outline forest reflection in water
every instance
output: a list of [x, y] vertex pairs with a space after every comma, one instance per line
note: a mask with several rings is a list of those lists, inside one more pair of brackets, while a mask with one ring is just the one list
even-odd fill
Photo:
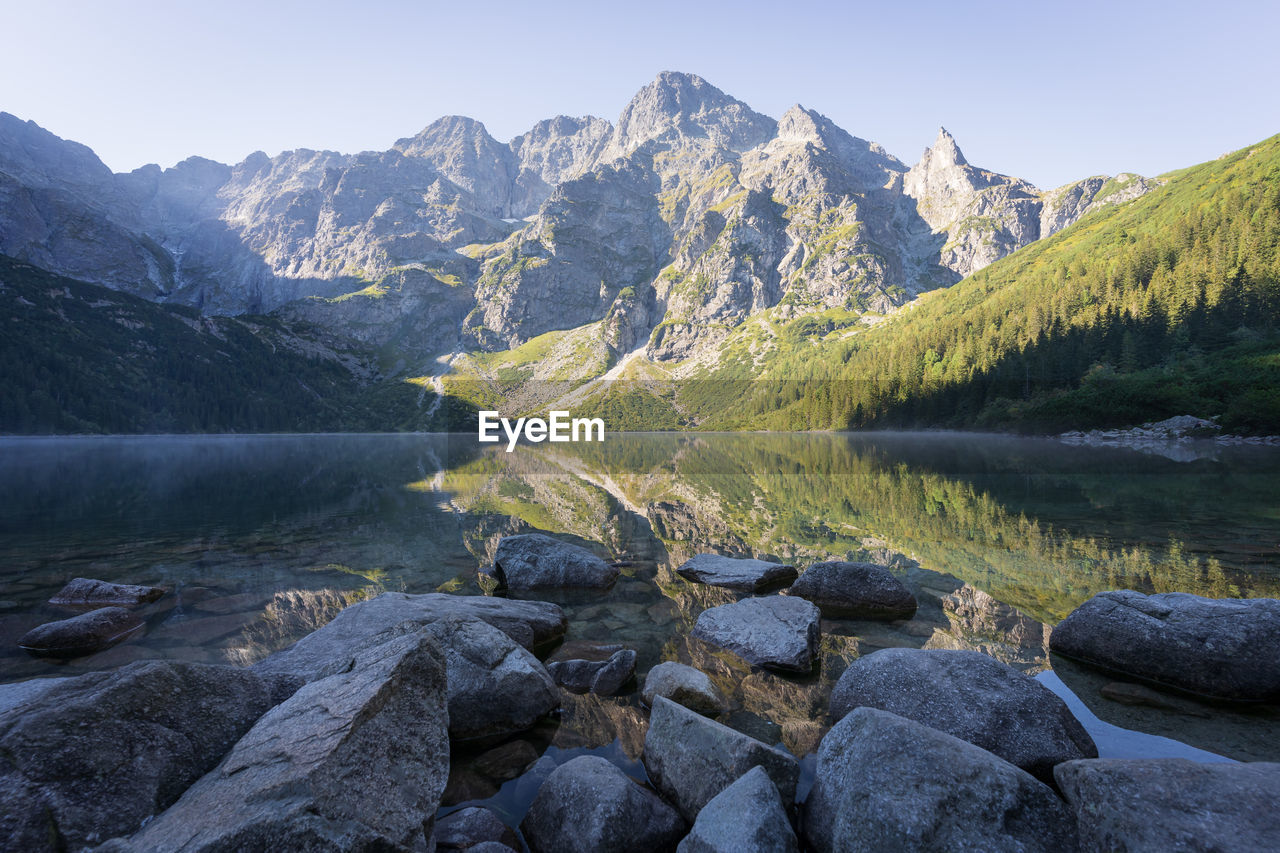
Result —
[[[72, 674], [150, 657], [250, 664], [324, 623], [343, 605], [381, 591], [482, 593], [479, 575], [504, 535], [540, 529], [630, 564], [609, 593], [542, 596], [563, 604], [570, 619], [569, 638], [618, 641], [638, 649], [638, 675], [665, 658], [694, 663], [734, 698], [736, 725], [805, 755], [825, 730], [825, 707], [832, 682], [855, 656], [889, 646], [980, 649], [1033, 674], [1048, 667], [1047, 631], [1074, 607], [1101, 590], [1185, 591], [1214, 597], [1280, 594], [1280, 452], [1264, 447], [1213, 448], [1185, 462], [1118, 448], [1069, 447], [1052, 440], [971, 434], [611, 434], [603, 444], [525, 445], [512, 453], [456, 435], [19, 439], [0, 442], [0, 679]], [[700, 611], [739, 596], [682, 580], [673, 570], [689, 557], [703, 551], [776, 558], [802, 567], [825, 558], [869, 559], [890, 564], [922, 603], [913, 620], [888, 624], [824, 620], [820, 668], [809, 678], [788, 678], [757, 670], [688, 636]], [[35, 624], [65, 615], [44, 602], [75, 576], [162, 586], [172, 593], [146, 609], [146, 634], [98, 654], [62, 665], [28, 658], [15, 640]], [[644, 733], [638, 701], [573, 699], [546, 742], [561, 749], [613, 743], [634, 758]], [[1251, 733], [1257, 726], [1247, 715], [1236, 722]]]

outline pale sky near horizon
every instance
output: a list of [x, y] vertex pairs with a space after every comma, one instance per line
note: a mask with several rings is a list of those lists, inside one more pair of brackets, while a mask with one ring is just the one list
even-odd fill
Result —
[[504, 143], [543, 117], [592, 114], [615, 120], [633, 94], [662, 70], [690, 71], [775, 119], [796, 102], [824, 113], [852, 134], [879, 142], [909, 165], [946, 125], [971, 163], [1051, 187], [1088, 175], [1129, 170], [1151, 175], [1200, 162], [1280, 132], [1280, 2], [1221, 0], [1210, 5], [1179, 2], [879, 2], [705, 3], [658, 0], [640, 5], [599, 2], [312, 2], [136, 0], [0, 2], [6, 44], [0, 55], [0, 108], [91, 147], [116, 172], [155, 162], [167, 167], [192, 154], [232, 163], [259, 149], [273, 154], [286, 149], [382, 150], [446, 113], [472, 115]]

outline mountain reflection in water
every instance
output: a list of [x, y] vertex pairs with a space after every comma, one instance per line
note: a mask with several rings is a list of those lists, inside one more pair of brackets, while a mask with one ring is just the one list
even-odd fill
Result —
[[[812, 752], [826, 729], [829, 689], [852, 658], [890, 646], [981, 650], [1032, 674], [1048, 669], [1047, 633], [1071, 609], [1101, 590], [1183, 591], [1218, 597], [1280, 595], [1280, 450], [1237, 446], [1184, 462], [1118, 448], [1069, 447], [1053, 440], [971, 435], [887, 434], [611, 434], [603, 444], [530, 445], [510, 453], [459, 435], [185, 437], [14, 439], [0, 442], [0, 680], [80, 673], [150, 657], [247, 665], [313, 631], [347, 604], [382, 591], [483, 593], [478, 576], [503, 536], [539, 529], [629, 563], [610, 592], [533, 595], [562, 603], [570, 620], [569, 638], [620, 641], [639, 651], [638, 677], [662, 659], [689, 662], [706, 672], [736, 705], [730, 724], [803, 755]], [[742, 596], [680, 579], [674, 569], [703, 551], [781, 559], [799, 566], [837, 557], [887, 563], [909, 585], [921, 603], [914, 619], [892, 623], [824, 620], [819, 665], [810, 677], [787, 677], [760, 670], [688, 636], [701, 610]], [[145, 609], [146, 633], [96, 655], [61, 664], [30, 658], [16, 648], [16, 639], [35, 624], [69, 615], [45, 603], [66, 581], [78, 576], [162, 586], [172, 593]], [[606, 746], [633, 761], [643, 742], [645, 715], [637, 696], [603, 700], [589, 696], [568, 698], [563, 715], [498, 756], [475, 756], [490, 775], [463, 762], [450, 789], [456, 800], [490, 797], [538, 756]], [[1196, 703], [1139, 709], [1100, 699], [1097, 684], [1054, 663], [1060, 677], [1098, 716], [1239, 757], [1280, 758], [1280, 731], [1271, 712], [1201, 711]]]

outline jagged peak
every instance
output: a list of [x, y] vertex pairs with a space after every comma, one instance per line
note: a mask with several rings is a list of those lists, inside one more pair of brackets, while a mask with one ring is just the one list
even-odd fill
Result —
[[932, 147], [925, 150], [925, 158], [940, 166], [951, 165], [967, 165], [967, 161], [964, 157], [955, 139], [945, 128], [940, 126], [938, 134]]
[[408, 156], [421, 154], [436, 146], [464, 141], [471, 141], [488, 146], [496, 147], [500, 145], [489, 133], [483, 123], [473, 118], [460, 115], [446, 115], [435, 120], [414, 136], [399, 139], [392, 148]]

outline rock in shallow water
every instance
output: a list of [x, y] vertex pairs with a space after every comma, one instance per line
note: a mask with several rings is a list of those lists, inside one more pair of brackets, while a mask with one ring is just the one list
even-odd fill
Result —
[[696, 555], [684, 563], [676, 570], [679, 575], [690, 581], [746, 592], [755, 592], [776, 587], [788, 583], [796, 578], [797, 573], [794, 566], [747, 558], [734, 558], [708, 553]]
[[79, 657], [99, 651], [122, 641], [143, 628], [144, 622], [137, 614], [120, 607], [104, 607], [67, 619], [46, 623], [27, 632], [19, 641], [19, 646], [33, 656], [63, 658]]
[[494, 575], [500, 583], [513, 590], [572, 587], [604, 588], [612, 585], [620, 573], [618, 569], [584, 548], [541, 534], [522, 534], [504, 537], [499, 543], [494, 560]]
[[595, 853], [599, 851], [660, 851], [673, 849], [685, 831], [685, 823], [675, 811], [657, 796], [630, 779], [618, 768], [602, 757], [584, 754], [556, 768], [542, 784], [521, 825], [527, 841], [534, 853]]
[[974, 745], [889, 712], [860, 707], [841, 720], [824, 738], [819, 750], [815, 781], [805, 805], [805, 836], [818, 852], [898, 850], [931, 851], [1064, 851], [1076, 849], [1075, 826], [1068, 811], [1053, 790], [1022, 770]]
[[799, 776], [799, 764], [793, 756], [783, 750], [768, 745], [661, 697], [655, 697], [645, 741], [642, 759], [653, 784], [671, 800], [687, 820], [694, 820], [705, 805], [754, 766], [761, 766], [777, 788], [785, 804], [794, 802]]
[[1210, 599], [1183, 593], [1144, 594], [1126, 590], [1099, 593], [1079, 607], [1053, 629], [1050, 639], [1050, 650], [1098, 667], [1208, 697], [1240, 701], [1280, 702], [1280, 605], [1277, 599]]
[[714, 716], [727, 710], [727, 701], [708, 676], [696, 668], [673, 661], [666, 661], [652, 668], [646, 676], [642, 692], [645, 703], [652, 707], [657, 697], [662, 697], [702, 714]]
[[801, 598], [775, 596], [751, 598], [709, 609], [698, 616], [692, 635], [733, 652], [752, 664], [786, 671], [807, 672], [812, 668], [819, 633], [820, 613], [817, 607]]
[[438, 851], [475, 850], [477, 845], [487, 842], [495, 842], [511, 848], [519, 848], [519, 841], [514, 831], [499, 819], [493, 811], [480, 807], [469, 807], [453, 812], [438, 820], [435, 827], [435, 838]]
[[902, 582], [885, 567], [871, 563], [830, 561], [811, 565], [788, 590], [788, 594], [809, 600], [820, 608], [824, 616], [835, 618], [870, 619], [909, 619], [916, 611], [917, 603], [915, 598]]
[[116, 842], [115, 850], [223, 851], [228, 850], [341, 850], [426, 849], [449, 769], [446, 669], [435, 638], [424, 631], [401, 636], [358, 654], [351, 670], [312, 682], [263, 716], [213, 771], [205, 775], [172, 806], [126, 842]]
[[832, 718], [839, 720], [856, 708], [866, 706], [894, 713], [964, 740], [989, 751], [1045, 781], [1052, 780], [1053, 766], [1064, 761], [1098, 756], [1091, 737], [1058, 696], [1037, 681], [978, 651], [885, 649], [854, 661], [842, 674], [831, 695]]
[[0, 715], [0, 751], [8, 758], [0, 774], [0, 849], [32, 851], [60, 848], [75, 849], [136, 830], [142, 821], [176, 801], [185, 788], [210, 769], [256, 720], [295, 686], [260, 677], [247, 670], [221, 666], [144, 661], [115, 670], [39, 684], [40, 691], [26, 691], [28, 700]]
[[1202, 764], [1183, 759], [1103, 760], [1070, 761], [1055, 768], [1055, 779], [1077, 817], [1082, 851], [1259, 850], [1276, 849], [1280, 840], [1280, 763]]
[[678, 853], [742, 853], [747, 850], [756, 853], [798, 853], [798, 842], [775, 785], [760, 766], [753, 768], [707, 803], [699, 813], [692, 829], [678, 847]]
[[612, 696], [618, 693], [626, 682], [635, 674], [636, 651], [628, 649], [620, 649], [603, 661], [571, 659], [548, 662], [547, 669], [556, 683], [577, 694], [591, 693], [602, 696]]
[[155, 601], [164, 595], [164, 590], [156, 587], [117, 584], [94, 579], [74, 578], [49, 600], [52, 605], [70, 606], [136, 605]]

